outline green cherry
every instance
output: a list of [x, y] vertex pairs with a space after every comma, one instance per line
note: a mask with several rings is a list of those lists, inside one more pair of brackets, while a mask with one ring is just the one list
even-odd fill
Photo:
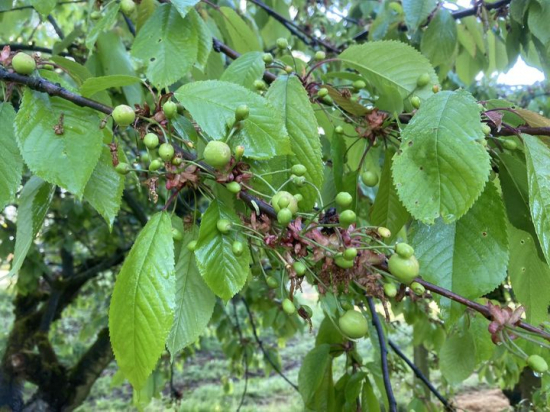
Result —
[[351, 261], [353, 261], [358, 254], [358, 253], [357, 249], [352, 247], [353, 248], [347, 248], [343, 253], [344, 260], [345, 259]]
[[244, 250], [244, 246], [242, 242], [238, 241], [234, 241], [232, 245], [232, 251], [235, 256], [240, 256], [243, 254]]
[[509, 150], [512, 151], [516, 150], [517, 148], [517, 142], [511, 139], [505, 139], [503, 143], [504, 148]]
[[219, 219], [216, 224], [216, 226], [219, 232], [223, 234], [228, 234], [232, 226], [232, 223], [227, 219]]
[[205, 162], [214, 167], [218, 169], [225, 167], [229, 163], [231, 159], [231, 150], [229, 146], [224, 142], [214, 140], [209, 142], [206, 146], [203, 153]]
[[133, 0], [121, 0], [120, 5], [120, 10], [126, 15], [132, 14], [135, 10], [136, 9], [136, 5]]
[[357, 80], [353, 82], [352, 86], [353, 88], [356, 92], [360, 90], [365, 88], [366, 87], [366, 83], [362, 80]]
[[392, 298], [396, 296], [397, 294], [397, 290], [396, 286], [392, 283], [385, 283], [383, 289], [384, 287], [384, 292], [387, 297]]
[[278, 287], [279, 286], [279, 282], [274, 277], [270, 276], [268, 276], [266, 280], [266, 282], [269, 288], [274, 289]]
[[282, 50], [287, 49], [289, 45], [288, 46], [288, 41], [284, 38], [279, 38], [276, 40], [276, 44], [278, 48]]
[[166, 118], [169, 119], [174, 119], [177, 115], [177, 104], [171, 101], [168, 101], [163, 104], [162, 108]]
[[246, 105], [241, 105], [239, 106], [238, 106], [235, 112], [235, 117], [236, 121], [241, 121], [247, 119], [249, 116], [250, 111], [248, 106]]
[[366, 171], [361, 174], [361, 180], [363, 184], [369, 187], [373, 187], [377, 185], [379, 180], [377, 174], [371, 171]]
[[116, 124], [122, 127], [126, 127], [133, 123], [135, 119], [135, 113], [133, 109], [129, 106], [125, 105], [119, 105], [114, 108], [112, 113], [112, 117]]
[[361, 312], [352, 309], [347, 311], [341, 318], [340, 316], [338, 323], [341, 330], [346, 336], [352, 339], [358, 339], [363, 337], [367, 334], [368, 330], [368, 323], [367, 321]]
[[336, 197], [335, 201], [337, 205], [344, 208], [350, 206], [352, 203], [353, 199], [352, 195], [347, 192], [339, 192]]
[[340, 213], [339, 220], [342, 227], [347, 229], [350, 225], [356, 222], [356, 213], [351, 210], [344, 210], [344, 211]]
[[329, 93], [328, 89], [323, 87], [319, 89], [317, 94], [319, 98], [322, 98], [328, 95]]
[[425, 289], [423, 285], [417, 282], [412, 282], [409, 287], [415, 294], [421, 296], [425, 293]]
[[352, 260], [345, 259], [344, 256], [340, 255], [335, 257], [335, 264], [339, 267], [344, 269], [348, 269], [353, 267], [354, 265], [354, 261]]
[[172, 228], [171, 232], [172, 234], [172, 238], [176, 241], [181, 241], [183, 238], [183, 234], [178, 229], [174, 228]]
[[336, 134], [339, 134], [340, 135], [344, 133], [344, 130], [342, 126], [336, 126], [334, 130]]
[[155, 159], [150, 163], [149, 167], [149, 171], [151, 171], [151, 172], [159, 170], [163, 165], [162, 161], [159, 160], [159, 159]]
[[424, 87], [429, 84], [430, 80], [431, 80], [430, 75], [427, 73], [422, 73], [417, 79], [417, 87], [421, 88]]
[[290, 315], [294, 314], [296, 312], [296, 308], [294, 304], [290, 299], [286, 298], [285, 298], [282, 303], [282, 307], [285, 313], [289, 314]]
[[547, 371], [548, 369], [548, 365], [547, 363], [541, 356], [537, 355], [532, 355], [527, 358], [527, 363], [532, 370], [538, 373], [543, 373]]
[[131, 170], [131, 168], [129, 164], [122, 162], [120, 162], [115, 168], [116, 172], [122, 175], [127, 175]]
[[241, 190], [242, 189], [240, 184], [234, 181], [227, 184], [226, 187], [231, 193], [236, 194], [240, 192]]
[[489, 136], [490, 135], [492, 131], [490, 126], [484, 123], [483, 125], [482, 123], [482, 130], [485, 136]]
[[36, 68], [36, 63], [33, 57], [25, 53], [19, 51], [12, 59], [12, 66], [16, 73], [24, 75], [30, 75]]
[[390, 238], [391, 236], [391, 232], [388, 228], [384, 227], [378, 227], [377, 232], [382, 238]]
[[410, 100], [411, 104], [415, 109], [419, 109], [420, 105], [421, 105], [421, 101], [419, 97], [417, 96], [412, 96]]
[[314, 56], [314, 60], [319, 61], [321, 61], [325, 59], [326, 57], [326, 53], [323, 51], [317, 51]]
[[291, 173], [295, 174], [295, 175], [300, 177], [305, 175], [307, 173], [307, 169], [304, 165], [300, 164], [295, 164], [297, 165], [293, 165], [291, 169]]
[[404, 258], [409, 258], [414, 255], [414, 250], [409, 244], [405, 243], [397, 243], [395, 246], [395, 250], [398, 255]]
[[159, 155], [163, 160], [167, 162], [171, 161], [174, 156], [175, 152], [174, 148], [171, 144], [167, 143], [162, 143], [164, 144], [161, 144], [158, 150]]
[[262, 56], [262, 60], [263, 60], [265, 64], [269, 64], [273, 63], [274, 59], [273, 60], [273, 55], [270, 53], [266, 53]]
[[390, 273], [396, 277], [398, 281], [405, 284], [409, 284], [418, 276], [419, 272], [419, 264], [416, 258], [412, 256], [408, 258], [404, 258], [397, 254], [393, 254], [390, 258], [388, 262], [388, 266]]
[[295, 197], [290, 193], [286, 191], [280, 191], [271, 198], [271, 204], [277, 213], [284, 208], [289, 208], [293, 215], [297, 213], [298, 209], [297, 201]]
[[292, 221], [293, 214], [289, 208], [282, 208], [277, 214], [277, 220], [281, 225], [286, 226]]
[[195, 239], [187, 244], [187, 249], [192, 252], [193, 252], [197, 249], [196, 248], [198, 242]]
[[158, 147], [159, 143], [159, 139], [157, 135], [153, 133], [147, 133], [144, 137], [143, 141], [145, 146], [149, 149], [152, 150]]
[[294, 270], [298, 276], [301, 276], [305, 275], [307, 268], [305, 264], [299, 261], [295, 261], [297, 262], [294, 262], [293, 267]]

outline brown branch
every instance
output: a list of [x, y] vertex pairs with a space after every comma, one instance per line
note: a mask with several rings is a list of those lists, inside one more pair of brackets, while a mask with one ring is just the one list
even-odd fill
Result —
[[[25, 10], [26, 9], [34, 9], [34, 7], [30, 5], [26, 6], [15, 7], [10, 9], [4, 10], [0, 10], [0, 14], [9, 12]], [[76, 0], [74, 1], [62, 1], [57, 3], [56, 6], [62, 5], [73, 4], [81, 3], [85, 3], [89, 0]]]
[[[416, 278], [415, 281], [421, 284], [428, 290], [439, 295], [450, 299], [465, 306], [478, 312], [490, 320], [492, 319], [488, 306], [472, 301], [451, 291], [448, 290], [431, 283], [420, 278]], [[521, 321], [517, 326], [525, 330], [536, 334], [545, 339], [550, 341], [550, 334], [541, 329], [523, 321]]]
[[249, 1], [262, 9], [269, 15], [279, 22], [293, 34], [297, 37], [308, 46], [319, 44], [329, 51], [336, 53], [338, 53], [339, 49], [323, 40], [316, 37], [312, 35], [305, 30], [301, 27], [297, 25], [293, 22], [287, 19], [276, 11], [272, 9], [260, 0], [247, 0]]
[[448, 401], [444, 396], [439, 393], [439, 392], [417, 366], [411, 361], [391, 339], [387, 339], [390, 346], [399, 357], [409, 366], [419, 380], [420, 379], [426, 386], [440, 401], [444, 406], [446, 411], [454, 411], [456, 410]]
[[[0, 49], [4, 48], [5, 46], [9, 46], [11, 50], [22, 50], [27, 51], [44, 53], [48, 54], [53, 55], [53, 49], [37, 46], [33, 44], [10, 43], [0, 43]], [[59, 55], [64, 57], [71, 56], [71, 54], [66, 52], [60, 52]]]
[[380, 350], [381, 366], [384, 384], [388, 401], [388, 404], [390, 412], [397, 412], [397, 403], [393, 391], [391, 383], [387, 359], [388, 352], [383, 328], [377, 313], [376, 310], [373, 298], [368, 295], [367, 301], [372, 317], [372, 323], [375, 328], [377, 333]]

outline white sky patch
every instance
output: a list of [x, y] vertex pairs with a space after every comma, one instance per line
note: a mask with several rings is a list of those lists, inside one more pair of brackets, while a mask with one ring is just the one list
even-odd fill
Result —
[[536, 82], [542, 81], [546, 80], [544, 74], [539, 70], [533, 67], [527, 65], [521, 57], [519, 57], [515, 65], [506, 73], [502, 73], [497, 77], [497, 82], [501, 84], [512, 85], [530, 85]]

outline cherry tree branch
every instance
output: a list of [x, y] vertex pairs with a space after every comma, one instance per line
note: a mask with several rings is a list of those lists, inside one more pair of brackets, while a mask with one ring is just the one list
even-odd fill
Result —
[[[81, 107], [88, 107], [109, 115], [112, 111], [112, 108], [96, 101], [71, 92], [57, 84], [52, 83], [39, 77], [23, 76], [0, 67], [0, 81], [9, 82], [27, 86], [31, 89], [46, 93], [52, 96], [59, 97], [72, 102]], [[423, 285], [427, 289], [442, 296], [446, 297], [464, 305], [480, 313], [490, 320], [491, 316], [487, 306], [479, 304], [438, 286], [430, 283], [418, 277], [417, 281]], [[256, 210], [256, 205], [260, 212], [275, 220], [277, 216], [275, 211], [269, 204], [258, 198], [243, 190], [240, 194], [240, 198], [252, 209]], [[518, 326], [525, 330], [536, 334], [545, 339], [550, 341], [550, 334], [528, 323], [521, 321]], [[531, 132], [540, 135], [545, 135], [550, 136], [550, 128], [533, 128], [521, 126], [517, 129], [521, 132]], [[185, 160], [196, 161], [196, 156], [187, 151], [175, 146], [176, 149]], [[218, 40], [215, 39], [223, 53], [229, 55], [238, 56], [239, 54], [226, 46]], [[200, 165], [211, 171], [211, 166], [204, 164]], [[276, 78], [272, 73], [269, 73], [270, 77]]]
[[297, 386], [285, 376], [275, 363], [271, 358], [264, 347], [263, 344], [258, 335], [252, 313], [245, 299], [241, 295], [241, 299], [246, 309], [252, 329], [254, 337], [261, 351], [263, 352], [264, 356], [270, 364], [276, 373], [277, 373], [291, 386], [297, 391], [299, 391], [298, 386]]
[[441, 402], [445, 407], [446, 411], [454, 411], [456, 410], [448, 401], [444, 396], [439, 393], [439, 392], [417, 366], [411, 361], [391, 339], [387, 339], [390, 346], [399, 357], [409, 366], [419, 380], [420, 379], [426, 386]]
[[[269, 15], [282, 24], [283, 26], [307, 45], [312, 45], [319, 44], [329, 51], [336, 53], [339, 53], [339, 49], [323, 40], [316, 37], [312, 35], [299, 26], [293, 22], [287, 19], [276, 11], [272, 9], [260, 0], [247, 0], [254, 4], [262, 9]], [[309, 38], [311, 40], [306, 40]]]
[[372, 318], [372, 323], [376, 330], [378, 338], [380, 350], [381, 364], [383, 379], [387, 397], [390, 412], [397, 412], [397, 403], [393, 391], [391, 383], [387, 359], [388, 352], [383, 328], [375, 308], [374, 299], [368, 295], [367, 300]]
[[[0, 49], [4, 48], [5, 46], [9, 46], [11, 50], [23, 50], [27, 51], [44, 53], [48, 54], [53, 55], [53, 50], [49, 48], [37, 46], [33, 44], [10, 43], [4, 43], [0, 45]], [[60, 52], [59, 55], [64, 57], [72, 55], [66, 52]]]

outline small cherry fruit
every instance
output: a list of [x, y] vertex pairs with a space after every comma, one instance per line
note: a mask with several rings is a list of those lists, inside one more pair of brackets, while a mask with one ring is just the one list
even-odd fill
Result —
[[247, 119], [249, 116], [250, 111], [248, 106], [246, 105], [241, 105], [239, 106], [238, 106], [235, 112], [235, 117], [236, 121], [241, 121]]
[[244, 246], [242, 242], [238, 241], [234, 241], [232, 245], [232, 251], [235, 256], [240, 256], [243, 254], [244, 250]]
[[120, 162], [115, 168], [116, 172], [122, 175], [127, 175], [131, 170], [131, 168], [129, 164], [122, 162]]
[[366, 87], [366, 83], [362, 80], [357, 80], [353, 82], [352, 86], [355, 91], [358, 91], [365, 88]]
[[119, 105], [114, 108], [112, 113], [112, 117], [116, 124], [122, 127], [126, 127], [133, 123], [135, 119], [135, 113], [133, 109], [129, 106], [125, 105]]
[[155, 159], [150, 163], [149, 167], [149, 171], [151, 171], [151, 172], [159, 170], [163, 166], [163, 162], [158, 159]]
[[226, 187], [231, 193], [236, 194], [240, 192], [241, 190], [241, 185], [238, 183], [234, 181], [227, 184]]
[[294, 304], [290, 299], [286, 298], [285, 298], [282, 303], [282, 307], [285, 313], [289, 314], [290, 315], [294, 314], [296, 312], [296, 308]]
[[338, 323], [341, 330], [346, 336], [352, 339], [358, 339], [363, 337], [367, 334], [368, 330], [368, 325], [367, 321], [361, 312], [352, 309], [347, 311], [339, 320]]
[[143, 141], [145, 146], [149, 149], [152, 150], [159, 146], [159, 139], [157, 135], [153, 133], [147, 133], [144, 137]]
[[390, 238], [391, 236], [391, 232], [388, 228], [384, 227], [378, 227], [377, 232], [382, 238]]
[[284, 38], [279, 38], [276, 40], [276, 44], [279, 49], [283, 50], [288, 48], [288, 41]]
[[409, 286], [412, 291], [417, 295], [422, 296], [425, 292], [425, 287], [421, 284], [417, 282], [412, 282], [410, 286]]
[[269, 64], [273, 63], [274, 59], [273, 60], [273, 55], [270, 53], [266, 53], [262, 56], [262, 60], [263, 60], [265, 64]]
[[335, 200], [336, 204], [341, 207], [347, 207], [351, 205], [353, 201], [353, 199], [352, 195], [347, 192], [339, 192], [336, 197]]
[[386, 296], [392, 298], [396, 296], [397, 294], [397, 290], [396, 286], [392, 283], [385, 283], [383, 289], [384, 287], [384, 292]]
[[379, 179], [376, 173], [375, 173], [371, 171], [366, 171], [361, 174], [361, 180], [365, 186], [372, 187], [376, 186], [378, 183]]
[[164, 144], [161, 144], [158, 150], [159, 155], [163, 160], [167, 162], [171, 161], [174, 156], [175, 152], [174, 148], [171, 144], [167, 143], [162, 143]]
[[427, 73], [422, 73], [417, 79], [417, 86], [420, 88], [424, 87], [429, 84], [430, 80], [430, 75]]
[[345, 259], [343, 255], [338, 255], [340, 256], [336, 256], [334, 260], [336, 265], [341, 268], [346, 269], [352, 268], [354, 265], [354, 261], [352, 260]]
[[512, 151], [516, 150], [517, 148], [517, 142], [511, 139], [505, 139], [503, 143], [504, 148], [509, 150]]
[[178, 229], [174, 228], [172, 228], [171, 232], [172, 234], [172, 238], [176, 241], [181, 241], [183, 238], [183, 234]]
[[411, 104], [415, 109], [419, 109], [420, 105], [421, 105], [421, 101], [419, 97], [417, 96], [412, 96], [410, 100]]
[[193, 240], [187, 244], [187, 249], [192, 252], [194, 252], [196, 250], [197, 242], [198, 244], [197, 240]]
[[314, 60], [319, 61], [321, 61], [325, 59], [326, 57], [326, 53], [323, 51], [317, 51], [314, 56]]
[[345, 210], [339, 214], [339, 221], [343, 228], [348, 228], [351, 224], [355, 223], [357, 218], [355, 212], [351, 210]]
[[304, 165], [300, 164], [295, 164], [297, 165], [293, 165], [291, 169], [291, 173], [295, 174], [297, 176], [303, 176], [307, 173], [307, 169]]
[[135, 11], [136, 7], [136, 5], [133, 0], [121, 0], [120, 4], [120, 8], [123, 13], [127, 15], [131, 14]]
[[293, 268], [296, 273], [298, 276], [302, 276], [305, 275], [307, 268], [305, 264], [299, 261], [297, 261], [293, 263]]
[[405, 284], [409, 284], [418, 276], [419, 272], [419, 264], [416, 258], [412, 256], [408, 258], [404, 258], [397, 254], [393, 254], [390, 258], [388, 262], [388, 266], [390, 273], [394, 275], [398, 281]]
[[177, 115], [177, 104], [171, 101], [167, 101], [162, 106], [164, 114], [167, 119], [174, 119]]
[[358, 250], [356, 248], [350, 247], [352, 248], [347, 248], [343, 253], [343, 255], [344, 259], [348, 260], [353, 261], [358, 254]]
[[548, 369], [548, 365], [547, 363], [541, 356], [537, 355], [532, 355], [527, 358], [527, 363], [532, 370], [538, 373], [543, 373], [547, 371]]
[[24, 75], [30, 75], [36, 68], [36, 63], [33, 57], [23, 52], [18, 52], [12, 59], [12, 66], [16, 73]]
[[281, 225], [286, 226], [292, 221], [293, 214], [289, 208], [282, 208], [277, 214], [277, 220]]
[[279, 285], [279, 283], [276, 278], [272, 277], [273, 276], [268, 276], [266, 280], [266, 282], [269, 288], [274, 289], [278, 287]]
[[328, 95], [329, 94], [328, 89], [323, 87], [324, 88], [320, 88], [317, 93], [318, 97], [321, 98]]
[[[290, 193], [286, 191], [280, 191], [272, 197], [271, 204], [277, 213], [284, 208], [288, 208], [292, 213], [293, 215], [297, 213], [298, 209], [297, 201], [295, 197]], [[285, 204], [286, 200], [289, 203], [285, 206], [280, 206]]]
[[395, 250], [398, 255], [404, 258], [409, 258], [414, 255], [414, 250], [409, 244], [405, 243], [397, 243], [395, 246]]
[[214, 140], [209, 142], [206, 146], [203, 153], [205, 162], [214, 167], [219, 169], [224, 167], [230, 162], [231, 158], [231, 150], [229, 146], [224, 142]]
[[216, 224], [216, 226], [219, 232], [223, 234], [228, 234], [232, 226], [232, 223], [227, 219], [219, 219]]

